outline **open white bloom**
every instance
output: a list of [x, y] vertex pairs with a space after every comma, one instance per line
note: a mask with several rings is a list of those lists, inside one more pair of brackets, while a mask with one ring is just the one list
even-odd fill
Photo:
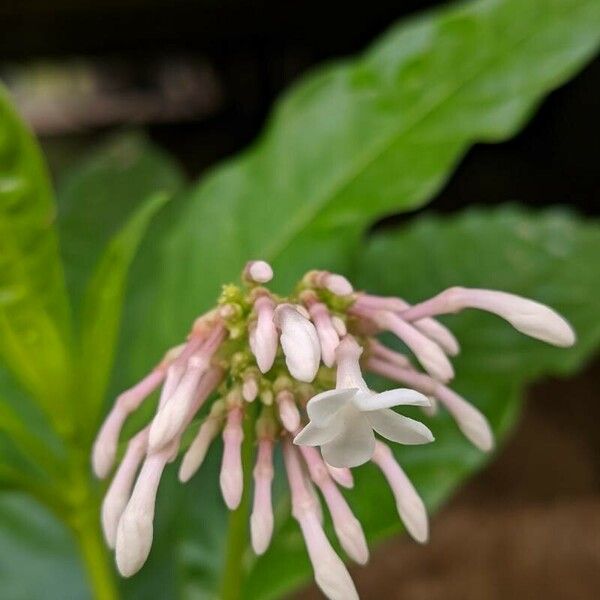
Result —
[[396, 389], [377, 394], [369, 390], [361, 374], [359, 362], [362, 349], [351, 335], [347, 335], [340, 343], [336, 351], [337, 367], [336, 388], [316, 395], [307, 403], [307, 411], [310, 421], [294, 439], [297, 445], [320, 446], [325, 461], [335, 467], [354, 467], [371, 460], [375, 446], [374, 431], [392, 441], [404, 444], [421, 444], [433, 441], [431, 430], [421, 423], [397, 413], [390, 408], [398, 405], [429, 406], [429, 399], [417, 391], [409, 389]]

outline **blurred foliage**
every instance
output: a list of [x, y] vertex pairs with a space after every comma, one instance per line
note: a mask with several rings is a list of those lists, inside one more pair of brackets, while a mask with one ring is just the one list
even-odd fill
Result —
[[[595, 262], [600, 251], [599, 227], [562, 212], [532, 214], [509, 208], [494, 212], [472, 211], [447, 220], [427, 216], [400, 230], [362, 239], [368, 228], [383, 215], [420, 206], [435, 194], [471, 143], [506, 139], [520, 128], [543, 95], [567, 79], [594, 53], [600, 33], [600, 5], [593, 0], [480, 0], [433, 12], [392, 29], [361, 56], [325, 67], [302, 80], [278, 104], [264, 134], [250, 150], [219, 167], [191, 189], [182, 191], [182, 176], [172, 160], [137, 136], [115, 140], [67, 173], [58, 186], [58, 227], [54, 222], [53, 196], [37, 145], [2, 95], [0, 104], [0, 348], [7, 369], [0, 372], [0, 486], [35, 497], [71, 529], [81, 554], [49, 514], [14, 492], [0, 499], [0, 555], [11, 557], [9, 566], [0, 565], [3, 594], [12, 599], [86, 597], [85, 584], [76, 561], [84, 560], [98, 598], [116, 597], [98, 526], [98, 503], [102, 491], [89, 474], [88, 451], [108, 389], [125, 388], [158, 360], [166, 348], [179, 342], [192, 319], [215, 299], [220, 284], [235, 276], [248, 258], [264, 258], [275, 263], [278, 285], [285, 288], [308, 268], [339, 269], [376, 293], [403, 294], [412, 302], [454, 284], [496, 287], [531, 296], [562, 311], [580, 331], [578, 348], [566, 352], [527, 341], [491, 317], [477, 314], [457, 317], [452, 324], [465, 349], [457, 364], [457, 389], [483, 409], [501, 441], [515, 419], [526, 382], [545, 373], [571, 374], [597, 346], [600, 334], [592, 303], [600, 288]], [[141, 574], [120, 586], [127, 597], [204, 598], [214, 595], [224, 556], [226, 512], [218, 496], [215, 452], [188, 487], [175, 486], [171, 472], [160, 489], [154, 551]], [[399, 448], [398, 456], [431, 508], [437, 507], [462, 480], [481, 466], [485, 458], [465, 442], [447, 416], [431, 421], [437, 440], [430, 448]], [[309, 572], [299, 533], [290, 520], [281, 476], [276, 483], [277, 532], [272, 549], [257, 561], [248, 549], [246, 598], [276, 598], [305, 580]], [[373, 540], [399, 529], [391, 498], [372, 469], [365, 466], [349, 499]], [[30, 435], [43, 427], [42, 414], [53, 433]], [[133, 256], [147, 227], [149, 232], [133, 265]], [[124, 316], [118, 349], [116, 345], [121, 312]], [[63, 262], [56, 248], [59, 231]], [[175, 200], [161, 208], [170, 193]]]

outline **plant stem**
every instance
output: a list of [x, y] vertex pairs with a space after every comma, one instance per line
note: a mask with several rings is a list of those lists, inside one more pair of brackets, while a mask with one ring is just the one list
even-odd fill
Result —
[[75, 533], [81, 550], [82, 557], [88, 576], [95, 600], [116, 600], [120, 597], [114, 575], [114, 571], [105, 545], [99, 523], [99, 511], [96, 506], [92, 511], [86, 511], [85, 518], [80, 520], [75, 529]]
[[70, 513], [67, 520], [79, 546], [83, 565], [87, 573], [92, 596], [96, 600], [118, 600], [119, 594], [111, 558], [105, 544], [100, 524], [100, 490], [91, 479], [88, 463], [88, 452], [83, 452], [73, 448], [70, 456], [71, 462], [71, 482], [69, 488], [71, 492]]
[[253, 406], [247, 408], [244, 424], [244, 440], [242, 448], [242, 465], [244, 481], [243, 495], [239, 507], [229, 515], [224, 567], [221, 586], [220, 600], [241, 600], [245, 575], [243, 560], [248, 540], [251, 476], [252, 478], [252, 464], [255, 436], [255, 422]]

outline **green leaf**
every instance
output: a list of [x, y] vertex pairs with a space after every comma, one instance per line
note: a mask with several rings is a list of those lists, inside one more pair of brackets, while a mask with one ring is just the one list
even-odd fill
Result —
[[6, 91], [0, 86], [0, 356], [19, 381], [51, 415], [55, 415], [64, 404], [65, 392], [69, 384], [68, 370], [69, 311], [54, 225], [55, 209], [52, 191], [45, 164], [35, 141], [12, 107]]
[[[600, 293], [600, 276], [596, 264], [600, 249], [600, 224], [589, 224], [565, 211], [529, 212], [513, 207], [505, 207], [495, 211], [471, 210], [449, 219], [428, 215], [401, 229], [375, 234], [356, 268], [355, 276], [360, 287], [376, 293], [401, 296], [412, 302], [417, 302], [453, 285], [496, 288], [531, 297], [553, 306], [570, 320], [579, 334], [578, 344], [572, 349], [558, 349], [524, 337], [499, 318], [476, 311], [470, 311], [444, 320], [461, 341], [462, 351], [455, 362], [457, 377], [453, 387], [481, 409], [489, 419], [501, 445], [518, 415], [526, 384], [543, 375], [571, 375], [594, 353], [600, 342], [600, 326], [595, 299]], [[396, 456], [431, 509], [437, 508], [461, 482], [484, 465], [489, 458], [469, 444], [446, 413], [425, 420], [435, 434], [436, 442], [424, 447], [394, 446]], [[255, 600], [277, 598], [310, 575], [310, 569], [296, 524], [287, 516], [279, 524], [272, 548], [254, 564], [244, 597]], [[369, 539], [376, 540], [399, 531], [401, 527], [391, 494], [375, 468], [367, 466], [356, 470], [355, 490], [346, 494]], [[430, 543], [435, 543], [435, 522]]]
[[[435, 11], [394, 27], [361, 56], [327, 66], [304, 78], [277, 105], [263, 135], [250, 150], [217, 168], [194, 189], [167, 239], [160, 280], [153, 279], [157, 297], [152, 304], [161, 314], [162, 345], [169, 344], [183, 334], [191, 318], [212, 302], [221, 284], [237, 276], [246, 259], [261, 258], [274, 262], [277, 285], [286, 290], [307, 268], [349, 269], [361, 233], [380, 216], [421, 206], [435, 194], [468, 148], [474, 143], [504, 140], [518, 131], [545, 94], [565, 81], [594, 54], [600, 37], [600, 4], [594, 0], [479, 0]], [[145, 318], [156, 321], [157, 314]]]
[[86, 414], [91, 425], [96, 425], [98, 413], [105, 396], [117, 342], [128, 272], [142, 238], [155, 214], [162, 208], [170, 198], [165, 192], [158, 192], [152, 196], [134, 212], [122, 229], [111, 240], [105, 250], [87, 287], [83, 303], [81, 330], [81, 343], [78, 373], [81, 378], [81, 389]]
[[80, 306], [90, 277], [105, 247], [138, 208], [151, 195], [161, 191], [172, 194], [183, 186], [184, 177], [180, 168], [171, 157], [151, 143], [142, 133], [127, 133], [112, 136], [58, 177], [58, 223], [61, 239], [61, 249], [65, 264], [68, 286], [75, 308]]

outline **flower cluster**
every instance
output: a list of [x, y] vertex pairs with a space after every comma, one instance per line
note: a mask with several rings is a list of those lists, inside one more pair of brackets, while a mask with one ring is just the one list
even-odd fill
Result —
[[[350, 558], [363, 565], [369, 558], [364, 532], [339, 489], [353, 487], [352, 468], [371, 461], [380, 468], [393, 493], [400, 517], [413, 538], [422, 543], [428, 539], [428, 521], [424, 504], [387, 445], [374, 435], [402, 444], [432, 443], [433, 435], [425, 425], [394, 410], [398, 406], [418, 406], [433, 415], [440, 403], [454, 418], [467, 439], [486, 452], [493, 447], [492, 431], [480, 411], [447, 386], [454, 374], [449, 358], [459, 352], [459, 344], [451, 332], [434, 317], [472, 307], [498, 314], [523, 333], [555, 345], [570, 346], [576, 339], [570, 326], [560, 315], [542, 304], [503, 292], [453, 287], [413, 307], [400, 298], [380, 297], [356, 291], [344, 277], [324, 271], [307, 272], [291, 296], [283, 298], [263, 287], [274, 276], [271, 267], [263, 261], [252, 261], [244, 268], [241, 286], [225, 285], [217, 307], [196, 320], [184, 345], [172, 349], [144, 379], [118, 397], [99, 433], [93, 449], [93, 468], [100, 478], [108, 477], [115, 461], [120, 434], [124, 421], [151, 393], [162, 385], [157, 410], [151, 422], [131, 439], [110, 484], [102, 506], [102, 523], [108, 545], [115, 549], [118, 568], [127, 577], [141, 569], [151, 549], [155, 500], [163, 469], [179, 455], [182, 436], [199, 414], [203, 415], [180, 466], [179, 479], [187, 482], [201, 465], [213, 440], [221, 433], [224, 442], [219, 483], [225, 503], [232, 511], [239, 505], [243, 492], [242, 445], [246, 431], [256, 440], [251, 538], [254, 551], [261, 555], [268, 548], [273, 532], [272, 490], [274, 445], [281, 444], [294, 515], [301, 528], [317, 583], [328, 598], [347, 600], [358, 597], [345, 565], [333, 549], [323, 530], [318, 489], [328, 508], [339, 543]], [[379, 393], [371, 392], [362, 376], [363, 369], [407, 386]], [[404, 343], [422, 370], [408, 357], [383, 345], [375, 336], [387, 330]]]

